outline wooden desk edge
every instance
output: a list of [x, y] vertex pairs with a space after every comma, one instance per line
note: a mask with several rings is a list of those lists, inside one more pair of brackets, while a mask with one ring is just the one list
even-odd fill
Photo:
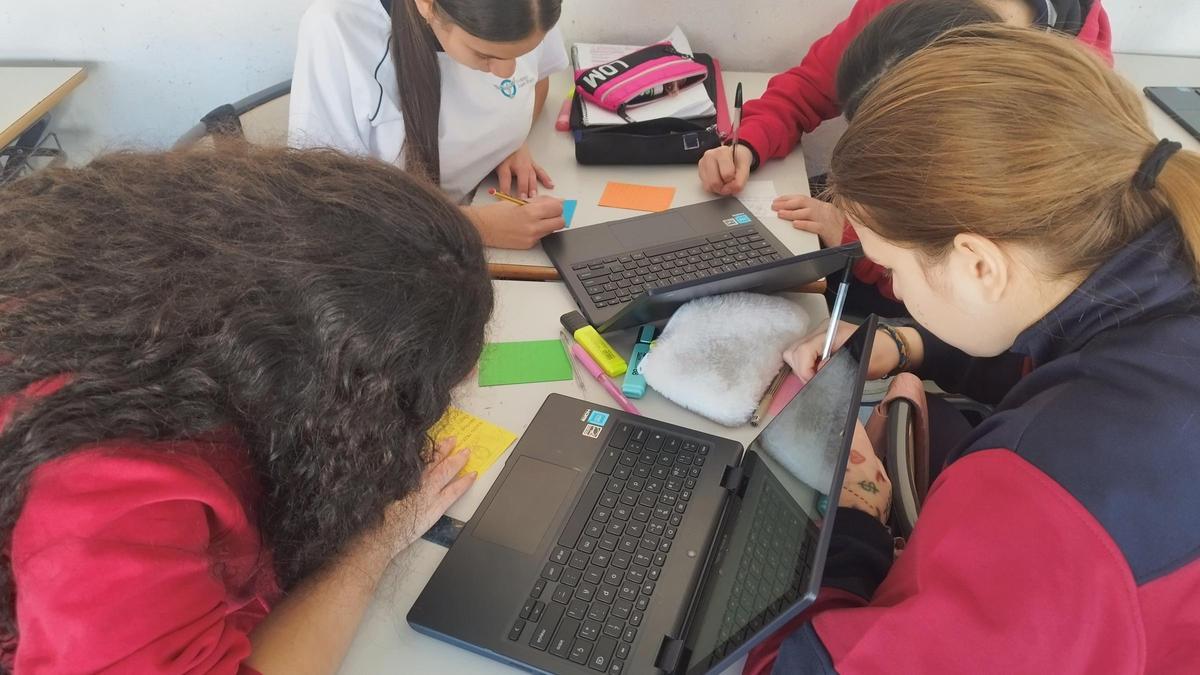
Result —
[[6, 129], [0, 131], [0, 148], [6, 147], [57, 105], [68, 94], [81, 84], [86, 78], [86, 69], [82, 67], [77, 67], [77, 72], [60, 85]]
[[543, 281], [557, 281], [561, 278], [556, 268], [545, 266], [512, 264], [504, 263], [488, 263], [489, 276], [494, 280]]

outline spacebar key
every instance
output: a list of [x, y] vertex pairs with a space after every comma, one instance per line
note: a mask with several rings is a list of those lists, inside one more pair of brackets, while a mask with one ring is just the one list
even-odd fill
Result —
[[589, 480], [576, 507], [566, 523], [558, 541], [559, 545], [569, 548], [573, 548], [577, 542], [607, 482], [605, 475], [593, 474]]
[[546, 609], [530, 640], [530, 646], [541, 651], [545, 651], [550, 643], [565, 610], [564, 606], [557, 603], [550, 603]]

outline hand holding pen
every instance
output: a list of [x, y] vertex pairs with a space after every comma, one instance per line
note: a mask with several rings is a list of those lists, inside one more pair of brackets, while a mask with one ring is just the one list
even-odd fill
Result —
[[848, 258], [842, 272], [835, 301], [831, 310], [830, 320], [821, 331], [811, 334], [790, 347], [783, 355], [785, 363], [802, 381], [807, 382], [830, 356], [834, 347], [842, 345], [856, 329], [854, 325], [840, 320], [843, 313], [851, 279], [851, 271], [855, 258]]
[[542, 237], [565, 227], [562, 201], [552, 197], [542, 196], [526, 201], [492, 188], [489, 192], [499, 203], [482, 206], [472, 206], [469, 211], [487, 246], [509, 249], [527, 249], [536, 245]]
[[746, 185], [754, 158], [754, 154], [748, 145], [741, 143], [742, 111], [744, 102], [741, 83], [738, 83], [735, 95], [732, 131], [729, 138], [729, 143], [707, 151], [699, 163], [700, 180], [705, 189], [715, 194], [724, 195], [733, 195], [742, 191]]

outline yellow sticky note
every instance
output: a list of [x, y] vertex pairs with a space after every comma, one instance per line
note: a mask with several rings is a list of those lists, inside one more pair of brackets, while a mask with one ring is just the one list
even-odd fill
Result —
[[453, 436], [456, 440], [455, 450], [466, 448], [471, 451], [471, 455], [460, 475], [476, 472], [481, 475], [499, 458], [516, 439], [516, 435], [503, 428], [456, 408], [449, 408], [442, 418], [431, 431], [437, 442]]
[[662, 187], [612, 182], [608, 182], [599, 202], [600, 206], [619, 208], [652, 212], [660, 212], [669, 209], [677, 190], [673, 187]]

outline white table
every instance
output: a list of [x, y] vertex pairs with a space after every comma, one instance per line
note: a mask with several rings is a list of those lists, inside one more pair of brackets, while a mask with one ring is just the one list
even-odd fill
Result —
[[1200, 152], [1200, 142], [1140, 92], [1147, 86], [1181, 86], [1200, 87], [1200, 57], [1174, 57], [1117, 53], [1114, 57], [1114, 69], [1135, 86], [1143, 99], [1150, 124], [1157, 135], [1182, 143], [1185, 148]]
[[87, 75], [82, 67], [31, 66], [27, 67], [0, 67], [0, 148], [6, 147], [59, 103], [65, 96], [82, 82]]
[[[563, 285], [556, 282], [495, 281], [494, 285], [497, 302], [488, 331], [488, 341], [556, 339], [560, 330], [559, 316], [577, 307]], [[608, 394], [580, 368], [584, 387], [582, 393], [575, 381], [569, 381], [486, 387], [479, 387], [472, 381], [465, 383], [457, 393], [455, 405], [497, 424], [519, 435], [523, 434], [547, 395], [557, 393], [584, 399], [610, 407], [617, 407]], [[747, 424], [736, 428], [724, 427], [671, 403], [651, 388], [643, 398], [633, 401], [643, 415], [747, 444], [757, 433], [757, 429]], [[497, 462], [448, 513], [453, 517], [465, 521], [470, 518], [502, 468], [502, 462]], [[812, 294], [795, 294], [790, 297], [818, 323], [828, 316], [824, 296]], [[604, 335], [623, 357], [630, 353], [635, 337], [633, 329]]]
[[[539, 193], [566, 199], [577, 199], [578, 205], [571, 226], [575, 228], [645, 214], [641, 212], [599, 206], [598, 202], [607, 182], [614, 181], [677, 188], [672, 207], [677, 207], [714, 199], [699, 183], [697, 168], [694, 164], [659, 166], [582, 166], [575, 161], [573, 140], [569, 133], [555, 131], [554, 126], [571, 80], [565, 72], [551, 76], [550, 92], [544, 109], [531, 130], [529, 145], [534, 159], [549, 173], [556, 186], [551, 192], [539, 187]], [[809, 192], [803, 153], [798, 150], [785, 159], [768, 162], [751, 176], [751, 180], [771, 180], [780, 194]], [[797, 230], [788, 222], [773, 217], [764, 224], [793, 253], [812, 251], [818, 247], [816, 236]], [[543, 266], [552, 264], [539, 245], [529, 250], [488, 249], [488, 261], [494, 263]], [[737, 83], [741, 81], [746, 98], [756, 98], [764, 91], [770, 75], [765, 73], [728, 72], [722, 75], [728, 99], [731, 103]], [[495, 202], [486, 189], [497, 184], [492, 176], [477, 190], [474, 203], [483, 205]]]
[[[467, 673], [513, 673], [514, 669], [417, 633], [409, 627], [404, 617], [446, 552], [442, 547], [420, 541], [393, 563], [342, 667], [342, 673], [416, 672]], [[553, 128], [570, 80], [564, 75], [553, 77], [546, 107], [531, 131], [530, 144], [536, 160], [550, 173], [556, 183], [555, 196], [579, 200], [572, 227], [580, 227], [641, 214], [596, 205], [606, 182], [617, 181], [676, 187], [675, 207], [714, 198], [700, 188], [695, 165], [648, 167], [586, 167], [576, 164], [571, 137]], [[497, 281], [494, 285], [497, 303], [488, 332], [488, 341], [555, 339], [559, 333], [558, 316], [576, 308], [566, 288], [558, 282]], [[573, 381], [480, 388], [470, 381], [459, 390], [455, 405], [521, 435], [548, 394], [555, 392], [613, 406], [611, 399], [594, 380], [584, 376], [584, 391]], [[652, 391], [636, 403], [644, 415], [747, 443], [756, 434], [753, 427], [727, 429], [676, 406]], [[785, 160], [772, 162], [754, 175], [753, 180], [773, 180], [779, 192], [809, 192], [802, 153], [797, 152]], [[464, 522], [471, 517], [502, 469], [510, 449], [448, 513]], [[815, 250], [819, 246], [814, 235], [795, 230], [788, 222], [777, 220], [766, 225], [794, 254]], [[490, 262], [531, 265], [551, 264], [539, 247], [529, 251], [488, 250]], [[730, 98], [738, 80], [753, 97], [765, 89], [768, 74], [730, 73], [725, 76]], [[828, 315], [822, 296], [797, 294], [794, 299], [818, 321]], [[605, 336], [627, 357], [634, 338], [632, 330]], [[490, 203], [485, 184], [478, 193], [477, 202]], [[740, 665], [730, 669], [730, 674], [740, 672]]]

